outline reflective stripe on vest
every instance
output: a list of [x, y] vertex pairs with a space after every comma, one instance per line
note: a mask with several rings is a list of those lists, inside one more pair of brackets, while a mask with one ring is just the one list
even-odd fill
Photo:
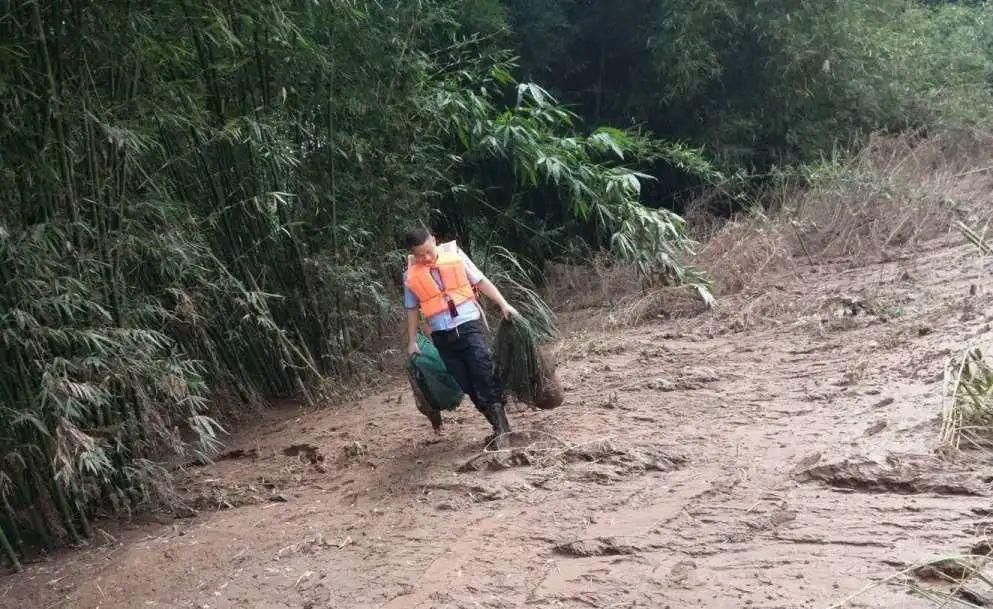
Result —
[[[406, 285], [417, 298], [422, 314], [427, 318], [449, 311], [449, 300], [456, 306], [474, 298], [474, 292], [467, 275], [464, 263], [458, 254], [440, 253], [434, 265], [415, 264], [409, 270]], [[444, 290], [440, 289], [431, 272], [433, 268], [437, 269]]]

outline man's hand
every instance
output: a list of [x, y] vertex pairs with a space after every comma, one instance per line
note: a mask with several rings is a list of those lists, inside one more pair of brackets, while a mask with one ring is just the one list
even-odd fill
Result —
[[508, 319], [512, 316], [519, 316], [518, 311], [513, 306], [506, 302], [502, 308], [502, 314], [504, 319]]
[[503, 319], [507, 319], [515, 315], [519, 315], [518, 311], [511, 305], [506, 300], [495, 286], [489, 280], [485, 278], [477, 284], [478, 290], [499, 306], [502, 312]]
[[406, 335], [408, 339], [408, 345], [407, 349], [409, 357], [419, 352], [419, 347], [417, 346], [418, 328], [420, 317], [417, 309], [407, 309], [407, 330]]

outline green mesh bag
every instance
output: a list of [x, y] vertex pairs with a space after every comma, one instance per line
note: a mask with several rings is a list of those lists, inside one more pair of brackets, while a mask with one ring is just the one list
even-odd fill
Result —
[[424, 407], [434, 411], [449, 410], [455, 410], [462, 401], [464, 394], [454, 377], [449, 373], [437, 349], [429, 339], [418, 333], [417, 342], [420, 352], [412, 355], [407, 361], [407, 372], [419, 406], [423, 413]]

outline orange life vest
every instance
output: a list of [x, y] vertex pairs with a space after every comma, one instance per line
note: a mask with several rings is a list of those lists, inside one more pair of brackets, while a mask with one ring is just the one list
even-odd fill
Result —
[[[450, 301], [456, 307], [468, 300], [475, 298], [474, 290], [468, 278], [464, 263], [455, 248], [439, 247], [438, 257], [434, 265], [422, 264], [413, 264], [408, 267], [406, 285], [418, 299], [421, 312], [426, 319], [441, 313], [448, 313]], [[439, 288], [431, 269], [437, 269], [444, 289]]]

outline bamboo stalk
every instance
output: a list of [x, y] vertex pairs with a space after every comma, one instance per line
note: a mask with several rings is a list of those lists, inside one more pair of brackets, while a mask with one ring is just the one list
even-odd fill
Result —
[[[54, 507], [51, 493], [45, 490], [45, 484], [38, 472], [38, 470], [32, 469], [30, 476], [33, 498], [32, 505], [44, 505], [48, 508]], [[63, 527], [54, 520], [59, 515], [46, 512], [41, 519], [43, 525], [42, 529], [46, 532], [53, 546], [62, 538], [64, 532]]]
[[69, 504], [62, 489], [55, 478], [54, 472], [50, 472], [50, 492], [59, 513], [61, 517], [65, 528], [72, 542], [77, 545], [82, 544], [82, 539], [77, 530], [73, 521], [73, 515], [69, 507]]
[[84, 536], [88, 539], [93, 539], [93, 531], [86, 513], [85, 505], [81, 501], [77, 499], [75, 506], [79, 522], [82, 528]]
[[18, 572], [22, 570], [22, 566], [14, 549], [11, 545], [4, 530], [4, 527], [0, 526], [0, 546], [2, 546], [4, 552], [7, 557], [13, 571]]
[[23, 553], [25, 550], [24, 542], [20, 532], [17, 516], [14, 510], [10, 504], [9, 498], [5, 495], [3, 495], [4, 510], [8, 521], [10, 524], [10, 528], [13, 538], [14, 544], [19, 552]]
[[26, 510], [33, 526], [33, 532], [40, 537], [45, 548], [50, 549], [55, 548], [55, 537], [52, 525], [45, 516], [46, 512], [43, 508], [43, 504], [48, 498], [42, 494], [37, 487], [36, 476], [24, 472], [21, 477], [20, 494], [20, 505], [30, 507]]
[[80, 218], [73, 188], [73, 181], [67, 154], [67, 144], [65, 136], [59, 91], [50, 57], [45, 29], [39, 7], [40, 2], [32, 2], [32, 17], [38, 39], [48, 81], [51, 106], [50, 111], [55, 125], [58, 148], [59, 162], [64, 183], [68, 191], [66, 195], [66, 203], [74, 223], [78, 223]]

